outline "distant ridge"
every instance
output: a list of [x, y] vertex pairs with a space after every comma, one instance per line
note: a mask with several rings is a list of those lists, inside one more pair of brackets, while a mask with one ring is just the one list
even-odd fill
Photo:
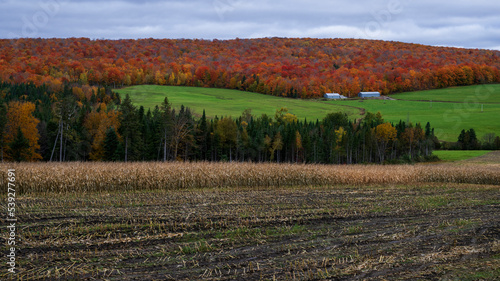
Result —
[[378, 91], [385, 95], [398, 92], [442, 88], [446, 87], [500, 82], [500, 51], [439, 47], [389, 41], [354, 39], [273, 38], [220, 40], [179, 39], [95, 40], [84, 38], [54, 39], [22, 39], [0, 39], [0, 80], [11, 83], [30, 82], [40, 85], [44, 83], [55, 89], [61, 88], [66, 83], [85, 85], [106, 85], [114, 87], [143, 84], [176, 85], [237, 89], [271, 95], [301, 98], [322, 97], [325, 93], [334, 92], [351, 97], [362, 91]]

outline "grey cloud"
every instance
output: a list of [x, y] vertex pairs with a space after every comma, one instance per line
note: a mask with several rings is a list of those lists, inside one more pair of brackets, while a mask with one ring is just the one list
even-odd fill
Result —
[[[481, 0], [472, 1], [399, 0], [347, 1], [263, 0], [248, 1], [236, 0], [176, 0], [170, 1], [148, 0], [141, 1], [125, 0], [106, 1], [90, 0], [28, 0], [24, 1], [0, 0], [0, 37], [6, 38], [19, 37], [80, 37], [117, 39], [122, 38], [213, 38], [226, 39], [238, 37], [243, 38], [279, 36], [280, 37], [307, 37], [332, 38], [341, 37], [391, 40], [426, 44], [497, 49], [500, 44], [500, 23], [497, 18], [500, 7], [500, 2]], [[50, 3], [59, 5], [56, 12], [47, 8]]]

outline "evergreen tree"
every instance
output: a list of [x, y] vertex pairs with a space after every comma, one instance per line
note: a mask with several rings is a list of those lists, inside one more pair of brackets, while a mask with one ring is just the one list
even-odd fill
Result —
[[74, 127], [77, 134], [78, 142], [77, 147], [79, 160], [86, 161], [91, 151], [92, 138], [90, 133], [85, 129], [84, 124], [87, 116], [91, 111], [90, 106], [84, 105], [80, 110], [77, 119], [77, 121]]
[[3, 100], [4, 99], [0, 99], [0, 158], [3, 163], [4, 153], [4, 149], [5, 143], [4, 145], [5, 133], [5, 129], [7, 121], [7, 109], [6, 105]]
[[203, 113], [198, 125], [196, 132], [196, 138], [195, 138], [197, 145], [198, 149], [197, 150], [197, 158], [201, 160], [208, 160], [207, 154], [208, 150], [208, 128], [205, 110], [203, 110]]
[[121, 112], [120, 121], [121, 126], [120, 128], [122, 137], [124, 138], [124, 161], [127, 162], [129, 158], [129, 152], [134, 150], [131, 145], [134, 141], [135, 146], [137, 140], [140, 136], [138, 115], [136, 111], [136, 107], [133, 105], [129, 95], [127, 94], [120, 106], [120, 114]]
[[500, 150], [500, 136], [497, 136], [495, 139], [493, 145], [494, 143], [494, 149], [499, 150]]
[[115, 157], [119, 143], [117, 135], [115, 130], [112, 126], [107, 130], [106, 135], [104, 141], [104, 160], [106, 161], [110, 161], [117, 160], [113, 157]]
[[426, 137], [430, 137], [432, 132], [431, 131], [431, 127], [430, 122], [427, 122], [426, 126], [425, 127], [425, 135]]
[[463, 129], [460, 134], [458, 138], [457, 144], [458, 148], [464, 150], [467, 143], [468, 138], [466, 134], [466, 131]]
[[[163, 149], [162, 149], [164, 134], [163, 129], [162, 118], [162, 114], [160, 111], [159, 106], [155, 106], [154, 110], [150, 115], [150, 134], [147, 139], [148, 139], [147, 144], [149, 148], [150, 160], [158, 160], [163, 159]], [[166, 153], [169, 153], [168, 149]]]
[[349, 122], [347, 114], [341, 112], [338, 112], [334, 113], [329, 113], [323, 120], [323, 124], [334, 129], [338, 129], [340, 127], [345, 127], [347, 126]]
[[475, 131], [472, 127], [471, 129], [467, 130], [468, 131], [462, 130], [458, 138], [457, 146], [459, 149], [466, 150], [475, 150], [480, 148], [480, 145], [476, 135]]
[[138, 143], [134, 144], [138, 147], [138, 152], [137, 159], [140, 160], [144, 161], [146, 159], [147, 151], [147, 145], [146, 147], [148, 133], [149, 129], [148, 123], [146, 119], [145, 110], [143, 106], [141, 105], [137, 111], [139, 126], [138, 128], [140, 132], [140, 138], [137, 138]]
[[165, 97], [163, 102], [160, 107], [160, 128], [162, 132], [163, 146], [163, 161], [165, 162], [167, 159], [167, 151], [169, 140], [169, 133], [171, 132], [173, 124], [173, 119], [172, 114], [171, 105], [169, 102], [167, 97]]
[[155, 145], [155, 140], [161, 138], [156, 135], [156, 123], [154, 117], [149, 109], [148, 110], [143, 119], [142, 124], [143, 148], [142, 153], [143, 153], [142, 158], [144, 160], [157, 160], [158, 158], [157, 156], [158, 152], [157, 148], [159, 147]]
[[96, 104], [97, 102], [97, 97], [95, 93], [92, 93], [90, 100], [91, 105], [92, 104]]
[[123, 144], [123, 142], [119, 142], [115, 153], [113, 157], [113, 159], [117, 161], [123, 159], [124, 159], [125, 155], [125, 148]]
[[470, 150], [476, 150], [480, 148], [480, 146], [479, 142], [477, 138], [477, 136], [474, 129], [472, 127], [468, 132], [469, 138], [469, 142], [466, 148]]
[[53, 142], [51, 142], [48, 134], [47, 125], [45, 121], [41, 121], [41, 122], [37, 124], [37, 129], [40, 137], [38, 141], [40, 146], [40, 147], [38, 151], [42, 157], [42, 159], [49, 159], [50, 157]]
[[18, 162], [25, 161], [31, 158], [31, 155], [29, 141], [24, 135], [21, 129], [21, 127], [18, 127], [16, 136], [13, 141], [9, 144], [10, 150], [10, 154], [13, 159], [14, 160]]

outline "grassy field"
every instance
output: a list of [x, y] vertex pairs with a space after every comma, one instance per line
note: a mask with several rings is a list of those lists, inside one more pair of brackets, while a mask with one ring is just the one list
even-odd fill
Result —
[[492, 121], [498, 119], [500, 112], [500, 104], [484, 104], [482, 112], [480, 104], [464, 103], [434, 102], [425, 102], [398, 100], [348, 100], [335, 103], [337, 104], [363, 108], [367, 111], [376, 112], [380, 111], [382, 113], [384, 120], [397, 123], [399, 120], [408, 121], [415, 123], [419, 122], [424, 126], [428, 121], [435, 130], [436, 135], [440, 140], [451, 141], [456, 141], [462, 129], [469, 130], [467, 129], [474, 128], [479, 139], [486, 133], [494, 133], [500, 136], [500, 122]]
[[[500, 84], [494, 85], [461, 87], [399, 94], [392, 96], [401, 100], [365, 100], [329, 101], [289, 99], [233, 90], [188, 87], [158, 86], [148, 85], [136, 86], [115, 90], [123, 95], [128, 93], [136, 104], [151, 108], [161, 103], [166, 95], [175, 106], [183, 105], [193, 108], [198, 115], [205, 109], [208, 116], [213, 118], [215, 114], [237, 117], [247, 108], [251, 108], [254, 115], [259, 115], [263, 113], [273, 116], [276, 109], [286, 107], [301, 119], [306, 118], [310, 120], [322, 119], [327, 113], [341, 111], [348, 113], [351, 119], [359, 118], [363, 110], [375, 113], [379, 111], [383, 114], [384, 119], [391, 122], [396, 122], [409, 120], [413, 123], [421, 122], [423, 126], [429, 121], [435, 129], [435, 133], [440, 140], [451, 141], [456, 141], [461, 130], [474, 128], [479, 138], [488, 133], [494, 133], [500, 136], [500, 122], [491, 122], [497, 120], [500, 110]], [[427, 101], [413, 101], [418, 100], [434, 100], [433, 102]], [[438, 100], [447, 102], [436, 102]]]
[[[52, 164], [42, 163], [0, 164], [2, 170], [16, 168], [16, 181], [22, 189], [16, 197], [17, 234], [18, 244], [17, 273], [13, 276], [4, 269], [0, 274], [0, 279], [89, 280], [319, 280], [331, 279], [352, 280], [495, 280], [500, 278], [500, 174], [499, 153], [494, 151], [484, 163], [467, 166], [453, 164], [378, 166], [293, 165], [218, 163], [82, 163]], [[1, 238], [6, 253], [7, 232], [3, 231]], [[6, 186], [7, 176], [0, 175], [2, 189]], [[2, 192], [1, 202], [6, 202], [6, 192]]]
[[114, 90], [124, 97], [128, 93], [134, 103], [152, 109], [157, 105], [161, 104], [166, 96], [174, 107], [180, 107], [182, 104], [191, 108], [200, 116], [205, 108], [208, 117], [214, 117], [218, 115], [237, 117], [246, 109], [252, 109], [252, 114], [258, 116], [265, 114], [273, 117], [276, 110], [282, 107], [288, 108], [290, 113], [294, 114], [301, 119], [306, 118], [313, 121], [324, 118], [328, 113], [342, 111], [346, 112], [352, 119], [360, 117], [360, 109], [341, 107], [331, 103], [314, 100], [306, 100], [283, 98], [266, 95], [235, 90], [207, 88], [167, 86], [141, 85]]
[[490, 151], [486, 151], [482, 150], [476, 151], [455, 151], [453, 150], [449, 151], [445, 150], [440, 150], [442, 151], [434, 151], [433, 154], [438, 156], [442, 161], [450, 162], [454, 161], [458, 161], [465, 160], [485, 155], [486, 154], [492, 152]]
[[454, 87], [442, 89], [422, 91], [404, 93], [391, 95], [392, 98], [403, 100], [438, 101], [444, 101], [466, 103], [500, 103], [500, 84], [494, 84], [492, 85], [479, 85], [458, 87]]

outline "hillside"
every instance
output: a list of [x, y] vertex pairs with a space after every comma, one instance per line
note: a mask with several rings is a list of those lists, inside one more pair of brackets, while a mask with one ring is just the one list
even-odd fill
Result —
[[252, 109], [252, 113], [256, 116], [264, 113], [272, 117], [276, 109], [286, 107], [300, 119], [314, 120], [321, 119], [329, 113], [341, 111], [348, 114], [350, 118], [355, 119], [363, 117], [362, 112], [381, 112], [385, 120], [395, 123], [401, 121], [425, 124], [430, 122], [438, 138], [445, 141], [456, 141], [461, 130], [475, 129], [479, 138], [488, 133], [500, 134], [500, 123], [490, 121], [497, 117], [500, 107], [500, 84], [458, 87], [427, 91], [419, 91], [399, 94], [391, 96], [399, 100], [348, 100], [336, 101], [308, 100], [281, 98], [234, 90], [144, 85], [114, 90], [123, 96], [128, 94], [136, 105], [151, 109], [160, 104], [166, 96], [177, 109], [182, 104], [192, 109], [199, 115], [205, 110], [209, 118], [215, 115], [223, 115], [237, 117], [246, 109]]
[[307, 100], [283, 98], [242, 91], [223, 89], [171, 86], [141, 85], [114, 90], [124, 97], [128, 94], [136, 105], [143, 106], [147, 109], [153, 110], [155, 106], [160, 105], [166, 96], [174, 107], [179, 109], [182, 104], [193, 110], [194, 114], [199, 115], [205, 110], [208, 118], [212, 118], [216, 115], [231, 116], [234, 118], [241, 116], [242, 112], [247, 109], [251, 109], [252, 115], [259, 116], [266, 113], [269, 116], [274, 116], [276, 110], [285, 107], [293, 114], [302, 119], [306, 118], [311, 121], [318, 119], [321, 120], [329, 113], [342, 111], [348, 114], [349, 118], [356, 119], [361, 117], [359, 108], [351, 108], [320, 100]]
[[85, 38], [64, 39], [34, 39], [0, 40], [0, 80], [11, 83], [32, 82], [38, 85], [46, 83], [56, 92], [67, 82], [89, 85], [109, 85], [115, 87], [146, 84], [194, 86], [235, 89], [280, 96], [308, 98], [321, 96], [324, 92], [339, 92], [350, 97], [360, 91], [379, 91], [384, 94], [465, 85], [500, 82], [500, 51], [495, 51], [437, 47], [385, 41], [348, 39], [274, 38], [222, 40], [172, 40], [168, 39], [114, 40], [92, 40]]
[[411, 92], [403, 93], [395, 95], [391, 95], [391, 97], [400, 100], [429, 101], [437, 101], [461, 103], [500, 103], [500, 84], [493, 84], [491, 85], [480, 85], [457, 87], [452, 87], [444, 89], [431, 90]]
[[456, 141], [458, 136], [463, 129], [467, 130], [473, 127], [479, 138], [488, 133], [494, 133], [498, 135], [500, 132], [500, 123], [491, 121], [497, 118], [500, 108], [500, 104], [484, 104], [482, 112], [481, 105], [462, 103], [438, 102], [425, 102], [398, 100], [391, 100], [387, 101], [381, 100], [370, 100], [362, 101], [352, 100], [350, 101], [344, 101], [338, 104], [360, 107], [370, 112], [375, 112], [380, 111], [384, 117], [384, 120], [396, 123], [400, 120], [424, 124], [430, 122], [435, 131], [436, 136], [441, 140], [450, 141]]

